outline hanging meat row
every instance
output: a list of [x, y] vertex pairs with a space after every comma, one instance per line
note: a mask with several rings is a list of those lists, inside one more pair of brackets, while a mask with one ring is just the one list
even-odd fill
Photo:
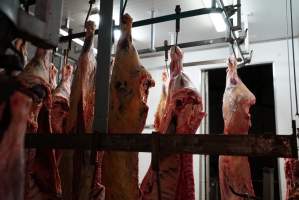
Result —
[[[167, 200], [194, 200], [195, 196], [192, 154], [161, 154], [159, 160], [159, 171], [153, 169], [151, 164], [139, 188], [138, 171], [138, 153], [109, 151], [97, 152], [95, 164], [91, 162], [91, 150], [69, 150], [42, 148], [24, 150], [24, 139], [25, 133], [42, 134], [93, 134], [93, 121], [94, 117], [96, 60], [93, 50], [93, 43], [95, 32], [95, 24], [89, 20], [85, 25], [86, 33], [83, 48], [78, 60], [77, 67], [73, 73], [73, 65], [65, 63], [60, 71], [61, 79], [57, 85], [58, 71], [54, 65], [50, 63], [50, 51], [38, 47], [34, 56], [25, 67], [23, 72], [15, 78], [0, 74], [0, 89], [3, 94], [0, 99], [0, 129], [1, 133], [0, 154], [0, 170], [2, 177], [0, 184], [0, 199], [15, 200], [23, 199], [28, 200], [68, 199], [77, 200], [135, 200], [139, 199], [148, 200], [160, 199]], [[135, 133], [141, 133], [144, 128], [148, 112], [147, 100], [149, 89], [156, 84], [150, 74], [141, 63], [137, 52], [132, 42], [132, 18], [126, 13], [121, 19], [121, 36], [118, 42], [114, 61], [111, 66], [112, 72], [110, 83], [108, 127], [108, 134], [122, 133], [126, 134]], [[163, 89], [160, 102], [155, 117], [155, 130], [161, 134], [195, 134], [202, 120], [207, 115], [203, 110], [202, 97], [183, 70], [183, 51], [175, 45], [171, 50], [170, 77], [163, 73]], [[233, 134], [247, 134], [251, 124], [249, 109], [255, 102], [255, 97], [243, 83], [237, 75], [236, 61], [232, 56], [228, 61], [226, 85], [223, 100], [224, 133], [228, 135]], [[219, 156], [219, 177], [222, 200], [235, 200], [242, 199], [234, 193], [245, 194], [254, 198], [255, 194], [253, 189], [248, 158], [243, 156]], [[25, 44], [17, 41], [16, 45], [26, 61]], [[292, 170], [288, 170], [289, 181], [296, 182]], [[286, 168], [295, 168], [295, 162], [289, 161]], [[295, 189], [289, 189], [288, 194], [294, 193]], [[9, 83], [9, 87], [3, 86]]]

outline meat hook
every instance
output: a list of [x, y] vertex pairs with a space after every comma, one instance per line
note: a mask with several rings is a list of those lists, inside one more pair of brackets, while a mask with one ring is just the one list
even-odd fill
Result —
[[[178, 42], [178, 34], [180, 31], [180, 18], [181, 10], [180, 5], [176, 5], [175, 12], [177, 16], [176, 17], [176, 38], [175, 47], [177, 46]], [[176, 52], [176, 47], [175, 50]]]
[[125, 8], [126, 10], [127, 0], [125, 0], [125, 2], [122, 9], [121, 14], [122, 17], [124, 14]]
[[167, 65], [168, 57], [168, 41], [166, 40], [164, 40], [164, 45], [165, 59], [165, 64], [166, 68], [167, 76], [170, 77], [169, 75], [168, 68], [168, 63]]
[[85, 27], [86, 22], [87, 22], [91, 12], [92, 7], [95, 2], [95, 0], [90, 0], [89, 3], [89, 7], [87, 15], [85, 20], [84, 25]]

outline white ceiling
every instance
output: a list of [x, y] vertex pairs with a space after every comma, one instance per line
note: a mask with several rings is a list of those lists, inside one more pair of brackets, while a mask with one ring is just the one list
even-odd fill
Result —
[[[283, 38], [287, 36], [287, 23], [286, 16], [289, 15], [289, 10], [286, 9], [286, 3], [290, 0], [241, 0], [242, 8], [242, 14], [247, 14], [249, 23], [249, 37], [251, 42], [270, 40]], [[181, 6], [182, 12], [185, 11], [204, 7], [202, 0], [128, 0], [126, 11], [128, 13], [132, 16], [135, 21], [150, 18], [152, 9], [154, 9], [157, 16], [160, 16], [174, 13], [175, 6], [179, 4]], [[217, 33], [208, 15], [196, 16], [198, 17], [186, 18], [181, 20], [181, 31], [179, 37], [179, 43], [210, 39], [221, 37], [225, 37], [225, 33]], [[74, 30], [74, 32], [81, 32], [83, 29], [83, 25], [89, 5], [87, 0], [64, 0], [64, 9], [63, 16], [71, 19], [70, 25]], [[133, 36], [137, 49], [150, 48], [150, 26], [146, 26], [133, 29]], [[174, 32], [175, 28], [175, 21], [155, 24], [156, 30], [156, 46], [162, 46], [165, 39], [170, 40], [170, 32]], [[297, 37], [299, 34], [299, 5], [299, 1], [295, 0], [293, 3], [294, 30]], [[119, 0], [114, 0], [113, 17], [118, 25], [119, 9]], [[98, 0], [95, 6], [99, 6], [99, 0]]]

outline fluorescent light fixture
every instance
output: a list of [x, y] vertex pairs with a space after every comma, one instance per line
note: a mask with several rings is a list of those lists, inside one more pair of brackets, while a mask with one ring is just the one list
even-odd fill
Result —
[[90, 15], [88, 20], [95, 22], [97, 28], [98, 28], [100, 20], [100, 15], [98, 13]]
[[[209, 16], [217, 32], [222, 32], [226, 31], [226, 29], [227, 27], [223, 17], [221, 13], [210, 13]], [[202, 0], [205, 7], [207, 8], [211, 8], [212, 4], [212, 0]]]
[[121, 35], [121, 31], [119, 29], [115, 29], [117, 30], [114, 30], [114, 37], [115, 41], [118, 41]]

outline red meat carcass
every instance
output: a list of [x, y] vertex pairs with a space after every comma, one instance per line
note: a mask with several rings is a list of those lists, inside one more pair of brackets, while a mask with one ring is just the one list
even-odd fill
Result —
[[[93, 43], [96, 27], [94, 22], [88, 21], [85, 25], [86, 32], [84, 44], [79, 58], [71, 89], [70, 100], [70, 109], [66, 125], [66, 132], [69, 134], [89, 134], [93, 133], [94, 106], [95, 104], [95, 84], [96, 62], [93, 50]], [[64, 154], [66, 157], [65, 164], [69, 171], [69, 175], [65, 174], [66, 188], [66, 194], [68, 198], [72, 197], [73, 200], [83, 200], [90, 199], [99, 200], [104, 198], [105, 192], [103, 187], [100, 183], [100, 179], [99, 175], [101, 166], [100, 159], [97, 159], [96, 165], [91, 164], [91, 151], [75, 150]], [[101, 157], [100, 153], [98, 153], [98, 157]]]
[[[25, 67], [24, 71], [17, 77], [22, 86], [22, 91], [31, 97], [33, 101], [27, 124], [27, 132], [32, 133], [47, 134], [52, 133], [51, 122], [51, 111], [52, 101], [50, 79], [50, 67], [49, 58], [50, 54], [49, 50], [38, 48], [34, 57]], [[61, 197], [61, 186], [57, 163], [55, 156], [55, 150], [51, 149], [26, 149], [26, 165], [25, 188], [25, 199], [55, 199]]]
[[[176, 47], [172, 47], [171, 52], [170, 79], [164, 111], [160, 120], [164, 123], [155, 124], [155, 128], [162, 134], [195, 134], [205, 114], [202, 110], [202, 98], [197, 89], [193, 86], [191, 81], [183, 71], [182, 58], [183, 60], [183, 54], [180, 48]], [[159, 169], [161, 196], [163, 200], [195, 200], [193, 169], [193, 159], [191, 154], [176, 154], [172, 155], [161, 155], [160, 164]], [[158, 199], [157, 173], [156, 175], [151, 166], [142, 182], [141, 187], [142, 199], [147, 200]]]

